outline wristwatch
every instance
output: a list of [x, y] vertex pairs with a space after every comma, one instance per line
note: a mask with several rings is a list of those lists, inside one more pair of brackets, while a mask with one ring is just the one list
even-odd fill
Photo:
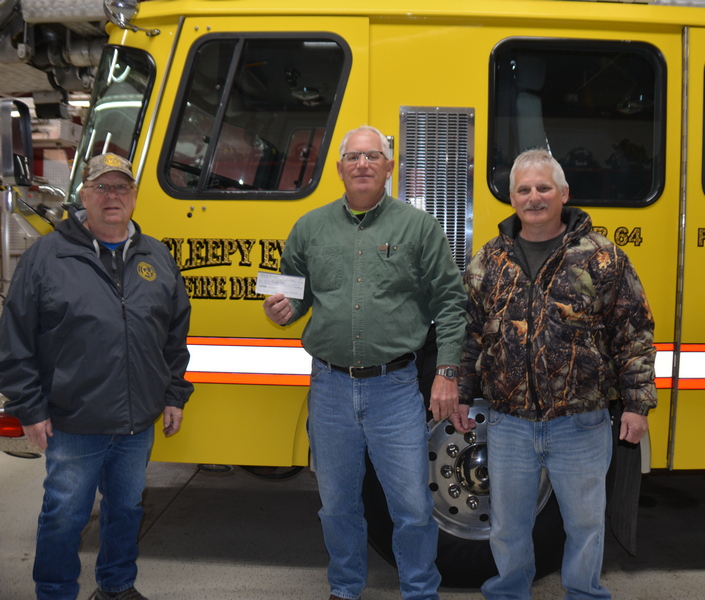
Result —
[[436, 375], [442, 375], [447, 378], [452, 379], [457, 376], [457, 369], [450, 367], [445, 367], [436, 369]]

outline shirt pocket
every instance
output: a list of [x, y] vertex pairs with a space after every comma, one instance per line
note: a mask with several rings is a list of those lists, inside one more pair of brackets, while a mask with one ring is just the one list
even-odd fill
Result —
[[417, 279], [413, 263], [414, 245], [410, 243], [402, 243], [400, 244], [384, 244], [377, 247], [374, 263], [374, 275], [378, 295], [383, 295], [382, 292], [397, 291], [413, 291], [417, 286]]
[[340, 289], [342, 285], [342, 254], [343, 250], [342, 246], [327, 246], [314, 246], [309, 248], [307, 252], [307, 261], [311, 288], [314, 293], [319, 292], [328, 292]]

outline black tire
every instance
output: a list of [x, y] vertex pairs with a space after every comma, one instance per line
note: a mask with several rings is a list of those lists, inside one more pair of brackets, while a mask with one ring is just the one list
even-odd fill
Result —
[[4, 451], [7, 455], [18, 458], [29, 459], [35, 459], [41, 457], [42, 455], [41, 453], [29, 452]]
[[[496, 567], [491, 552], [488, 540], [469, 540], [456, 537], [441, 530], [439, 534], [438, 551], [436, 563], [442, 576], [443, 586], [465, 588], [479, 588], [485, 580], [497, 574]], [[560, 568], [565, 540], [563, 525], [555, 495], [551, 493], [548, 501], [537, 517], [533, 532], [536, 566], [538, 579], [552, 573]]]

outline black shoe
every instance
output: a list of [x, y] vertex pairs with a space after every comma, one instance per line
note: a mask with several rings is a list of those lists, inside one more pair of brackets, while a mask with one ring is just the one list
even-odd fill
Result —
[[133, 586], [120, 592], [108, 592], [98, 589], [95, 595], [95, 600], [149, 600], [139, 592]]

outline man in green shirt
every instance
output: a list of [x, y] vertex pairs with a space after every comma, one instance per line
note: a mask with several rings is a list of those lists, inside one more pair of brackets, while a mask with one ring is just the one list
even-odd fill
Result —
[[433, 504], [428, 485], [427, 431], [425, 410], [417, 379], [414, 352], [422, 348], [432, 321], [436, 326], [438, 352], [437, 373], [432, 386], [430, 408], [436, 421], [458, 415], [457, 369], [464, 337], [466, 296], [443, 229], [433, 216], [386, 195], [385, 184], [394, 169], [387, 138], [377, 129], [365, 126], [347, 133], [342, 142], [337, 169], [346, 189], [343, 198], [305, 214], [291, 230], [282, 259], [282, 273], [306, 277], [303, 300], [287, 299], [282, 293], [268, 297], [263, 306], [268, 317], [279, 325], [291, 324], [313, 309], [301, 341], [313, 358], [309, 406], [309, 438], [322, 504], [319, 514], [330, 559], [328, 574], [332, 599], [359, 599], [367, 576], [366, 525], [361, 495], [366, 449], [385, 492], [394, 524], [393, 544], [403, 600], [436, 600], [440, 577], [434, 563], [437, 543], [437, 526], [432, 516]]

